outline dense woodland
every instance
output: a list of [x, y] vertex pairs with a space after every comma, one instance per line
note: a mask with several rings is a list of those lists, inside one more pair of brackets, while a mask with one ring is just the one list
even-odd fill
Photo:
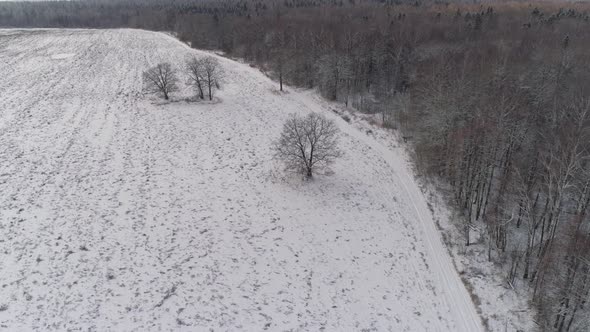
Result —
[[[553, 331], [590, 331], [590, 227], [590, 6], [583, 3], [493, 3], [475, 4], [345, 0], [225, 1], [178, 0], [161, 3], [157, 1], [116, 1], [0, 3], [0, 27], [127, 27], [172, 31], [181, 39], [194, 47], [221, 50], [230, 56], [241, 58], [260, 68], [283, 85], [317, 88], [325, 97], [365, 113], [376, 114], [384, 126], [398, 128], [414, 147], [417, 169], [421, 174], [437, 181], [451, 203], [462, 215], [457, 227], [464, 233], [465, 245], [486, 246], [489, 260], [497, 263], [505, 274], [507, 287], [526, 288], [538, 313], [537, 321], [543, 329]], [[475, 225], [483, 236], [470, 236]]]

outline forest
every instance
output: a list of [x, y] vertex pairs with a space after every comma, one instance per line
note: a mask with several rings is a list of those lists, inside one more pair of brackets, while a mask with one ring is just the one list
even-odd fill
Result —
[[[181, 40], [196, 48], [222, 51], [228, 56], [245, 60], [276, 80], [282, 91], [284, 84], [305, 88], [316, 88], [327, 99], [338, 102], [359, 112], [376, 115], [381, 125], [399, 130], [412, 148], [417, 173], [433, 181], [461, 216], [456, 222], [457, 229], [462, 232], [465, 246], [476, 245], [485, 246], [488, 260], [494, 262], [505, 275], [506, 287], [523, 287], [537, 311], [537, 323], [546, 331], [588, 331], [590, 327], [590, 176], [590, 4], [547, 2], [495, 2], [469, 3], [453, 2], [332, 0], [238, 1], [177, 0], [165, 3], [146, 1], [0, 2], [0, 27], [135, 28], [173, 32]], [[481, 230], [479, 236], [473, 236], [473, 229]]]

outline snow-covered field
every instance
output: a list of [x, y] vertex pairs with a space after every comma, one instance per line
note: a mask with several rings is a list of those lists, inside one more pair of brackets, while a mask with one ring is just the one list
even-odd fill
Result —
[[[226, 79], [215, 103], [185, 102], [191, 92], [186, 89], [175, 95], [175, 101], [166, 103], [142, 93], [141, 73], [147, 68], [165, 60], [180, 68], [188, 55], [200, 53], [164, 34], [133, 30], [0, 30], [0, 38], [0, 246], [0, 330], [21, 331], [81, 330], [100, 331], [237, 330], [260, 331], [481, 331], [483, 326], [440, 238], [424, 198], [412, 176], [403, 153], [385, 145], [345, 122], [305, 91], [277, 92], [276, 84], [251, 67], [219, 57]], [[309, 182], [284, 172], [271, 157], [270, 145], [290, 112], [318, 111], [336, 120], [342, 131], [340, 142], [345, 154], [332, 168], [333, 173], [321, 175]]]

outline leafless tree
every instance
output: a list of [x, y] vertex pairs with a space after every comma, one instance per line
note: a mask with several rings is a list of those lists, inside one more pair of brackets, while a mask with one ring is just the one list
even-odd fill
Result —
[[286, 77], [289, 73], [290, 68], [289, 57], [291, 57], [293, 52], [289, 47], [288, 32], [282, 24], [284, 22], [280, 21], [278, 22], [279, 28], [275, 31], [270, 32], [267, 36], [267, 46], [270, 50], [270, 59], [271, 57], [270, 65], [279, 81], [279, 90], [283, 92], [283, 84]]
[[175, 70], [172, 67], [170, 63], [161, 63], [143, 73], [144, 82], [146, 85], [147, 90], [153, 93], [162, 93], [164, 97], [168, 101], [170, 93], [178, 90], [178, 81]]
[[205, 70], [203, 60], [196, 57], [191, 58], [193, 59], [188, 60], [186, 64], [186, 68], [188, 73], [189, 81], [188, 83], [196, 88], [200, 99], [204, 99], [204, 86], [206, 81], [205, 74]]
[[338, 93], [341, 87], [340, 85], [341, 81], [345, 81], [349, 77], [348, 66], [349, 60], [345, 57], [335, 53], [333, 54], [329, 54], [324, 56], [318, 60], [318, 73], [320, 80], [320, 90], [331, 100], [337, 100], [339, 95]]
[[218, 60], [210, 56], [201, 59], [203, 68], [204, 74], [205, 83], [207, 87], [209, 100], [212, 100], [213, 92], [213, 88], [219, 88], [223, 73], [218, 61]]
[[311, 113], [304, 117], [292, 114], [285, 123], [279, 140], [274, 143], [275, 157], [282, 160], [285, 164], [288, 170], [305, 173], [308, 178], [312, 177], [314, 171], [324, 168], [333, 162], [334, 160], [342, 155], [337, 143], [337, 137], [339, 130], [334, 122], [317, 113]]
[[277, 49], [277, 50], [273, 52], [274, 59], [273, 62], [279, 81], [279, 86], [281, 93], [283, 90], [283, 86], [284, 78], [286, 70], [286, 52], [281, 49]]

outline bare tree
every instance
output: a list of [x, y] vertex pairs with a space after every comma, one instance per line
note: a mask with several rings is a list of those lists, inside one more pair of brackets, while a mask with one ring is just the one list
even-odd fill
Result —
[[278, 77], [279, 83], [279, 90], [283, 92], [283, 85], [285, 78], [289, 71], [289, 58], [292, 52], [289, 47], [287, 30], [281, 25], [278, 31], [274, 31], [268, 35], [268, 46], [270, 50], [271, 63], [271, 67]]
[[160, 63], [154, 67], [144, 72], [143, 75], [144, 82], [148, 90], [153, 93], [162, 93], [165, 99], [168, 100], [170, 93], [178, 90], [176, 72], [169, 63]]
[[204, 85], [206, 84], [205, 71], [203, 60], [196, 57], [194, 57], [186, 62], [186, 67], [189, 78], [189, 84], [194, 86], [197, 90], [200, 99], [204, 99]]
[[219, 64], [218, 60], [210, 56], [203, 58], [202, 61], [202, 67], [203, 65], [205, 84], [207, 85], [208, 91], [209, 100], [212, 100], [213, 92], [213, 88], [219, 88], [221, 78], [223, 74]]
[[317, 74], [320, 79], [320, 90], [331, 100], [338, 100], [338, 93], [340, 89], [340, 82], [347, 77], [346, 68], [347, 59], [339, 54], [335, 53], [322, 56], [318, 61], [318, 70]]
[[339, 130], [334, 122], [317, 113], [311, 113], [304, 117], [291, 114], [285, 123], [279, 140], [274, 143], [275, 156], [284, 162], [288, 170], [305, 173], [308, 178], [312, 177], [314, 171], [326, 167], [342, 154], [337, 145], [337, 137]]
[[275, 68], [276, 74], [278, 75], [280, 91], [282, 92], [283, 90], [283, 86], [284, 78], [286, 71], [286, 52], [281, 49], [277, 49], [277, 50], [273, 52], [274, 59], [273, 60], [273, 65]]

